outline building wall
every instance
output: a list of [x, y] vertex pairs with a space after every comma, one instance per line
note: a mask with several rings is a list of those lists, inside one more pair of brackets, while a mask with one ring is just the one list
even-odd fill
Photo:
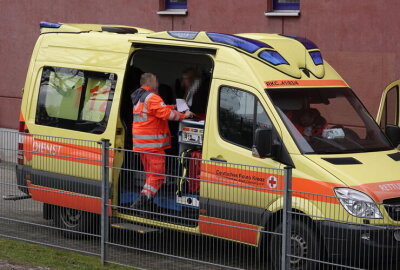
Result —
[[301, 17], [265, 17], [264, 12], [267, 8], [268, 0], [188, 0], [188, 16], [161, 16], [156, 14], [162, 0], [34, 0], [0, 0], [0, 83], [0, 127], [18, 128], [18, 121], [21, 92], [25, 79], [28, 65], [34, 44], [39, 34], [39, 21], [83, 23], [119, 24], [137, 26], [157, 31], [168, 30], [203, 30], [230, 33], [253, 32], [283, 33], [293, 35], [304, 36], [314, 41], [320, 48], [324, 57], [344, 78], [352, 87], [370, 111], [374, 117], [376, 114], [381, 93], [386, 85], [400, 77], [400, 48], [399, 44], [400, 36], [397, 31], [400, 19], [396, 14], [400, 7], [400, 1], [396, 0], [377, 1], [373, 0], [301, 0]]

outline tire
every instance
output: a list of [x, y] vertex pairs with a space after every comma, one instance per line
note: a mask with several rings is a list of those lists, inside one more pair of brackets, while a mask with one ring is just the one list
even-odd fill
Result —
[[78, 210], [69, 208], [61, 207], [56, 207], [54, 210], [54, 223], [57, 228], [63, 229], [62, 233], [65, 237], [69, 238], [78, 239], [82, 239], [88, 237], [87, 233], [88, 234], [93, 234], [98, 235], [100, 227], [100, 220], [99, 215]]
[[[310, 226], [309, 224], [299, 220], [293, 219], [291, 229], [291, 245], [288, 250], [289, 254], [308, 259], [321, 260], [322, 248], [318, 236]], [[274, 235], [271, 237], [270, 250], [270, 256], [274, 269], [281, 269], [282, 239], [282, 235]], [[290, 261], [290, 269], [317, 269], [323, 265], [309, 260], [305, 260], [300, 258], [288, 257]], [[283, 224], [281, 223], [273, 230], [277, 233], [282, 233]]]

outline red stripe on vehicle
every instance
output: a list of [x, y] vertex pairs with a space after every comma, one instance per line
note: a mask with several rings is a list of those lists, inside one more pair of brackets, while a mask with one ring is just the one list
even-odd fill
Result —
[[342, 80], [273, 80], [271, 81], [265, 81], [264, 83], [267, 88], [291, 87], [324, 87], [322, 86], [329, 87], [336, 87], [340, 86], [341, 87], [343, 86], [348, 87], [347, 83]]
[[[24, 148], [25, 152], [24, 155], [28, 161], [32, 160], [32, 156], [40, 156], [49, 158], [75, 162], [77, 163], [101, 166], [102, 162], [102, 157], [101, 148], [97, 147], [85, 146], [81, 145], [48, 140], [35, 138], [34, 136], [30, 135], [24, 135]], [[114, 151], [109, 149], [109, 166], [112, 166], [113, 162]]]
[[[267, 193], [283, 195], [284, 183], [284, 175], [267, 173], [261, 169], [243, 169], [204, 163], [202, 163], [200, 178], [204, 181], [212, 184], [228, 186], [239, 189], [244, 189]], [[319, 201], [328, 203], [339, 204], [339, 202], [335, 197], [333, 188], [342, 186], [337, 184], [328, 182], [301, 178], [293, 177], [292, 180], [292, 184], [293, 196], [299, 197], [315, 201]], [[274, 182], [274, 186], [270, 184]]]
[[395, 180], [393, 181], [388, 181], [371, 183], [358, 185], [356, 186], [352, 186], [352, 188], [356, 189], [365, 193], [369, 195], [375, 202], [379, 202], [382, 203], [385, 199], [396, 198], [400, 197], [400, 180]]
[[249, 224], [241, 223], [233, 221], [204, 216], [199, 216], [200, 224], [200, 232], [203, 234], [211, 235], [227, 239], [229, 239], [254, 245], [257, 245], [258, 241], [258, 226]]
[[[31, 181], [27, 181], [27, 185], [29, 190], [29, 194], [31, 195], [33, 200], [54, 205], [75, 209], [98, 214], [101, 214], [101, 208], [102, 202], [101, 198], [85, 196], [85, 195], [70, 192], [51, 188], [40, 186], [32, 184]], [[108, 207], [108, 215], [111, 216], [112, 214], [111, 207]], [[109, 200], [108, 204], [111, 204], [111, 201]]]

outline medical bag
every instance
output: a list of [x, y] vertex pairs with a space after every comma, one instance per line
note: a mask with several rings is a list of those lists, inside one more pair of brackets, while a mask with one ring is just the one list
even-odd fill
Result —
[[200, 189], [200, 184], [201, 162], [202, 154], [201, 150], [192, 149], [188, 149], [181, 153], [180, 163], [182, 167], [182, 176], [178, 182], [178, 188], [177, 193], [178, 195], [184, 192], [194, 194], [199, 193]]

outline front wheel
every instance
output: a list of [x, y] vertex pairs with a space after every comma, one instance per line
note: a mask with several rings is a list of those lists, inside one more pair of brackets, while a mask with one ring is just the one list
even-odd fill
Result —
[[99, 215], [78, 210], [69, 208], [61, 207], [57, 207], [54, 210], [54, 222], [56, 227], [63, 229], [63, 233], [66, 237], [71, 238], [84, 238], [89, 234], [98, 234], [100, 226], [99, 227], [100, 222]]
[[[318, 237], [312, 228], [307, 223], [293, 219], [291, 229], [291, 245], [288, 249], [289, 255], [287, 259], [290, 261], [290, 269], [318, 269], [318, 263], [311, 260], [321, 260], [321, 245]], [[282, 245], [283, 237], [280, 235], [273, 235], [270, 245], [270, 253], [275, 269], [281, 269], [281, 263]], [[282, 233], [283, 224], [281, 223], [276, 227], [275, 232], [278, 233]]]

